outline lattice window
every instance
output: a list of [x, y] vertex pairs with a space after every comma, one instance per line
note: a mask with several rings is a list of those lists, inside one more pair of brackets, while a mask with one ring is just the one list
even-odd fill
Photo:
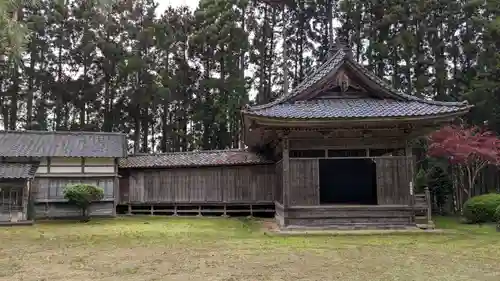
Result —
[[291, 150], [289, 154], [290, 157], [295, 158], [321, 158], [325, 157], [325, 150]]
[[328, 157], [366, 157], [366, 149], [349, 149], [351, 150], [346, 149], [344, 150], [328, 150]]

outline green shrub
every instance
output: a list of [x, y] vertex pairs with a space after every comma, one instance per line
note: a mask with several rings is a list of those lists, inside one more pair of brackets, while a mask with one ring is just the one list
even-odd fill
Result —
[[496, 220], [499, 224], [500, 226], [500, 205], [499, 205], [496, 210], [495, 215], [494, 214], [495, 222]]
[[101, 200], [104, 196], [104, 190], [98, 187], [92, 185], [86, 184], [76, 184], [67, 186], [64, 190], [64, 196], [68, 201], [76, 206], [81, 209], [83, 217], [88, 219], [89, 215], [88, 210], [92, 202], [92, 201], [96, 201]]
[[464, 205], [463, 214], [467, 222], [473, 223], [494, 222], [495, 212], [500, 204], [500, 194], [492, 193], [473, 197], [468, 200]]

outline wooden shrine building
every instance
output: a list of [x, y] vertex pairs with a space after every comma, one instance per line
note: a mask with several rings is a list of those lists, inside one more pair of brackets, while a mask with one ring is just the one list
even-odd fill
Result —
[[78, 214], [77, 210], [67, 204], [62, 192], [67, 185], [80, 182], [95, 184], [105, 190], [105, 199], [92, 205], [91, 215], [116, 215], [117, 208], [127, 213], [168, 214], [216, 214], [225, 215], [264, 212], [274, 214], [281, 228], [395, 228], [415, 226], [415, 212], [424, 209], [430, 213], [429, 196], [425, 198], [427, 204], [418, 203], [423, 196], [414, 194], [413, 185], [415, 160], [412, 151], [411, 141], [470, 111], [470, 106], [464, 102], [439, 102], [422, 99], [400, 93], [353, 59], [350, 48], [338, 42], [331, 49], [327, 60], [294, 89], [269, 103], [245, 108], [241, 111], [244, 127], [245, 150], [234, 150], [125, 155], [127, 150], [125, 135], [117, 133], [77, 132], [0, 132], [0, 221], [26, 220], [28, 196], [34, 203], [34, 217], [66, 217]]
[[411, 141], [435, 129], [444, 123], [466, 113], [471, 108], [467, 103], [455, 102], [440, 102], [421, 99], [398, 92], [353, 59], [350, 48], [338, 42], [331, 50], [328, 59], [293, 90], [266, 104], [246, 108], [242, 111], [245, 128], [245, 143], [250, 149], [272, 151], [276, 161], [275, 168], [277, 180], [275, 198], [276, 217], [281, 227], [293, 228], [298, 227], [404, 227], [414, 224], [415, 195], [413, 191], [414, 161], [412, 154]]

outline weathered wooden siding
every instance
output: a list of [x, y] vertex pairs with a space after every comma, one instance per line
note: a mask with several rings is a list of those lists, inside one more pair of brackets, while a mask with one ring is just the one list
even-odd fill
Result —
[[274, 201], [275, 179], [275, 165], [257, 165], [252, 166], [213, 167], [160, 169], [152, 170], [130, 170], [128, 178], [128, 199], [124, 192], [120, 191], [120, 203], [249, 203], [270, 202]]
[[387, 205], [396, 204], [407, 205], [411, 204], [410, 183], [413, 177], [412, 169], [414, 159], [411, 157], [389, 157], [385, 158], [375, 158], [377, 173], [377, 199], [379, 205]]
[[[381, 157], [375, 158], [377, 173], [377, 199], [379, 205], [389, 205], [393, 204], [408, 205], [411, 203], [410, 189], [410, 182], [413, 177], [413, 158], [397, 156], [398, 157]], [[290, 206], [304, 206], [319, 205], [320, 199], [319, 164], [319, 160], [307, 158], [290, 158]]]
[[290, 158], [290, 205], [319, 205], [319, 190], [320, 186], [319, 181], [319, 159], [298, 159]]
[[310, 206], [296, 206], [283, 209], [282, 206], [276, 205], [277, 213], [277, 220], [281, 227], [292, 228], [305, 228], [309, 227], [318, 228], [350, 229], [377, 228], [402, 228], [415, 226], [413, 219], [413, 211], [410, 206], [402, 205], [374, 206], [356, 206], [334, 205]]
[[275, 168], [276, 181], [275, 188], [275, 193], [274, 191], [275, 196], [275, 200], [278, 202], [283, 203], [283, 169], [282, 160], [280, 160], [280, 161], [276, 163]]

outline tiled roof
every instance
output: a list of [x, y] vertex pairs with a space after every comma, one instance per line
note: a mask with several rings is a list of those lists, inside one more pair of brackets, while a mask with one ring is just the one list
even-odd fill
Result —
[[57, 132], [35, 131], [0, 131], [0, 156], [13, 157], [114, 157], [123, 157], [127, 156], [125, 135], [117, 133], [91, 132]]
[[169, 153], [148, 155], [133, 155], [119, 160], [119, 168], [139, 168], [184, 167], [215, 166], [234, 165], [242, 165], [261, 164], [272, 163], [271, 161], [267, 160], [262, 156], [258, 154], [243, 150], [206, 150], [208, 151], [186, 152]]
[[38, 166], [38, 164], [30, 163], [0, 163], [0, 178], [17, 179], [21, 178], [22, 179], [33, 178], [37, 170]]
[[[382, 110], [383, 107], [380, 103], [377, 107], [375, 100], [368, 103], [366, 99], [348, 101], [342, 100], [338, 101], [320, 101], [307, 105], [300, 105], [292, 102], [295, 97], [316, 87], [320, 81], [328, 77], [340, 69], [341, 66], [346, 63], [356, 71], [368, 79], [374, 84], [381, 88], [388, 96], [394, 99], [394, 103], [391, 104], [391, 109], [396, 111], [401, 116], [407, 116], [409, 115], [416, 116], [413, 109], [421, 107], [425, 113], [421, 115], [445, 113], [468, 110], [471, 107], [465, 102], [444, 102], [425, 100], [402, 93], [394, 89], [390, 85], [353, 59], [349, 48], [345, 46], [339, 46], [331, 56], [310, 75], [303, 80], [298, 86], [291, 91], [279, 97], [270, 103], [249, 107], [243, 110], [245, 114], [267, 116], [270, 114], [293, 118], [293, 116], [284, 116], [288, 112], [297, 114], [306, 118], [312, 118], [313, 113], [298, 113], [305, 110], [330, 110], [329, 112], [315, 113], [321, 117], [335, 116], [336, 117], [354, 117], [357, 113], [350, 113], [348, 109], [340, 109], [339, 106], [354, 106], [361, 111], [369, 110], [367, 103], [380, 109], [378, 116], [396, 116], [387, 109]], [[346, 116], [339, 116], [340, 111], [346, 114]], [[371, 118], [377, 115], [371, 114]], [[298, 107], [292, 110], [291, 107]], [[356, 106], [355, 103], [361, 103]], [[401, 107], [396, 110], [396, 107]]]
[[331, 118], [359, 118], [382, 117], [398, 117], [411, 116], [415, 117], [428, 115], [452, 113], [460, 110], [463, 107], [455, 106], [446, 106], [423, 103], [419, 101], [402, 101], [387, 99], [365, 98], [358, 99], [348, 98], [333, 99], [315, 100], [292, 103], [286, 103], [274, 105], [270, 107], [251, 112], [252, 115], [280, 118], [310, 119]]

